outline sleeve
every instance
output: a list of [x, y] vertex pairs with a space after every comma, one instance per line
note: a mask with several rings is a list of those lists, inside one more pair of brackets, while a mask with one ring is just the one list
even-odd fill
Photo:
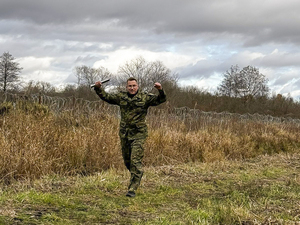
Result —
[[97, 95], [104, 101], [110, 104], [117, 105], [121, 104], [120, 103], [120, 99], [119, 95], [115, 94], [110, 94], [106, 92], [103, 88], [99, 88], [95, 87], [94, 89]]
[[148, 95], [148, 105], [151, 106], [156, 106], [160, 104], [165, 102], [166, 100], [166, 95], [164, 91], [165, 90], [157, 90], [159, 91], [159, 95], [149, 94]]

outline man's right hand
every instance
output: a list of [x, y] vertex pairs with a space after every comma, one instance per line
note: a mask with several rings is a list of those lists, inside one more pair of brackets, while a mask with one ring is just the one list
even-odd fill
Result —
[[99, 81], [95, 82], [95, 83], [94, 87], [101, 88], [102, 83]]

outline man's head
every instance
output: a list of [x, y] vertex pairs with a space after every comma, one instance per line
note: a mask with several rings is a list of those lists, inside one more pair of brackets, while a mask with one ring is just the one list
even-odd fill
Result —
[[126, 88], [129, 94], [133, 95], [137, 93], [139, 87], [136, 79], [132, 77], [131, 77], [127, 79], [127, 83]]

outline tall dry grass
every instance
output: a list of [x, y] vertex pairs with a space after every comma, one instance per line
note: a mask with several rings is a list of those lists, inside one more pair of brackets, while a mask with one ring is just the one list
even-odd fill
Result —
[[97, 171], [118, 165], [121, 160], [117, 134], [118, 126], [118, 121], [111, 116], [100, 113], [89, 117], [78, 114], [74, 115], [70, 110], [59, 114], [47, 113], [40, 113], [25, 112], [21, 110], [16, 110], [0, 117], [0, 179], [5, 182], [11, 179], [30, 178], [36, 178], [46, 174], [56, 173], [63, 174], [88, 173]]
[[[71, 111], [66, 111], [59, 113], [54, 113], [36, 106], [25, 109], [15, 109], [6, 114], [0, 116], [0, 182], [8, 183], [13, 179], [33, 179], [48, 174], [60, 174], [64, 175], [81, 174], [87, 174], [107, 169], [111, 167], [124, 168], [122, 159], [118, 134], [119, 118], [106, 111], [100, 111], [89, 114]], [[195, 161], [209, 162], [218, 160], [241, 159], [257, 156], [261, 154], [271, 154], [281, 152], [298, 152], [300, 145], [300, 130], [299, 125], [290, 123], [266, 123], [262, 121], [244, 121], [232, 119], [222, 120], [208, 120], [204, 118], [187, 118], [183, 120], [169, 116], [166, 111], [162, 113], [150, 113], [148, 118], [149, 134], [145, 147], [144, 164], [148, 166], [183, 163]]]

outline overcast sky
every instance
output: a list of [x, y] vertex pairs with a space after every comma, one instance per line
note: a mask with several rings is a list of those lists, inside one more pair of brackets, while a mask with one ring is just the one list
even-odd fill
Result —
[[13, 55], [23, 68], [22, 77], [25, 81], [31, 80], [48, 82], [57, 86], [68, 83], [76, 82], [73, 71], [76, 66], [86, 65], [93, 67], [103, 66], [116, 75], [119, 66], [142, 55], [147, 61], [162, 61], [164, 65], [179, 75], [179, 84], [184, 85], [193, 85], [213, 92], [223, 79], [223, 73], [233, 65], [237, 65], [241, 68], [251, 65], [258, 68], [269, 80], [269, 86], [273, 93], [289, 94], [297, 100], [300, 96], [300, 0], [152, 0], [50, 0], [0, 0], [0, 54], [8, 51]]

